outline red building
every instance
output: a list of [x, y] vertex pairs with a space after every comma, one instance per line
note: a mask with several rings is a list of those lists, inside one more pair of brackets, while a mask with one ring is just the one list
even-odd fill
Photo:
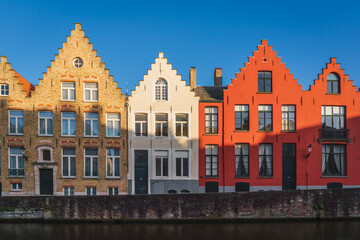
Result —
[[[219, 191], [243, 191], [333, 188], [360, 187], [360, 157], [358, 153], [360, 146], [360, 129], [360, 94], [333, 57], [308, 90], [303, 90], [296, 80], [265, 40], [263, 40], [257, 50], [232, 81], [228, 88], [223, 90], [223, 97], [219, 94], [221, 87], [199, 87], [195, 89], [200, 98], [199, 111], [199, 184], [206, 192]], [[217, 68], [215, 75], [222, 70]]]

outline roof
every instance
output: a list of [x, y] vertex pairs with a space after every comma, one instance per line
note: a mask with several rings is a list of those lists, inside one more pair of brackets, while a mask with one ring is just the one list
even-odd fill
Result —
[[219, 86], [198, 86], [194, 89], [196, 96], [200, 96], [200, 101], [204, 101], [215, 102], [219, 101], [222, 102], [223, 100], [223, 90], [226, 89], [227, 89], [227, 87]]
[[24, 89], [27, 93], [27, 96], [30, 96], [31, 94], [31, 90], [35, 90], [35, 87], [23, 77], [17, 72], [14, 69], [15, 73], [15, 76], [19, 77], [18, 78], [19, 83], [22, 83], [23, 85], [23, 91]]

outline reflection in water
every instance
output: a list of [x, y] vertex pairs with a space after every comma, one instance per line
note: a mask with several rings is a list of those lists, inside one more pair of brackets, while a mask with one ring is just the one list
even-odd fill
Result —
[[157, 240], [170, 239], [174, 240], [181, 239], [194, 240], [207, 239], [205, 240], [220, 239], [228, 240], [235, 239], [248, 240], [263, 239], [270, 240], [274, 239], [279, 240], [283, 239], [290, 240], [351, 240], [360, 239], [360, 222], [353, 221], [349, 222], [302, 222], [280, 223], [229, 223], [223, 224], [217, 223], [199, 224], [201, 223], [184, 224], [180, 223], [174, 224], [109, 224], [95, 223], [73, 224], [42, 224], [38, 223], [34, 224], [0, 224], [0, 240], [40, 240], [44, 239], [57, 240], [63, 239], [72, 240], [84, 239], [89, 240], [96, 239], [105, 240], [109, 239], [114, 240], [120, 239], [123, 240], [141, 240], [146, 239]]

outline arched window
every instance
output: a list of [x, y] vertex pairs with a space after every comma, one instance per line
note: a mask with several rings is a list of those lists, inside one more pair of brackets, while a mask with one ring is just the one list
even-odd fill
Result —
[[327, 93], [340, 93], [339, 80], [339, 79], [338, 75], [334, 73], [329, 73], [327, 77]]
[[168, 88], [166, 80], [162, 79], [160, 79], [155, 82], [155, 99], [158, 100], [168, 100]]

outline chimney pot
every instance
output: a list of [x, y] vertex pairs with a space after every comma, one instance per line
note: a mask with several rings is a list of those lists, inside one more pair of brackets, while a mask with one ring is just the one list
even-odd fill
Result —
[[191, 67], [190, 70], [189, 76], [190, 82], [190, 88], [192, 92], [196, 86], [196, 69], [195, 67]]

